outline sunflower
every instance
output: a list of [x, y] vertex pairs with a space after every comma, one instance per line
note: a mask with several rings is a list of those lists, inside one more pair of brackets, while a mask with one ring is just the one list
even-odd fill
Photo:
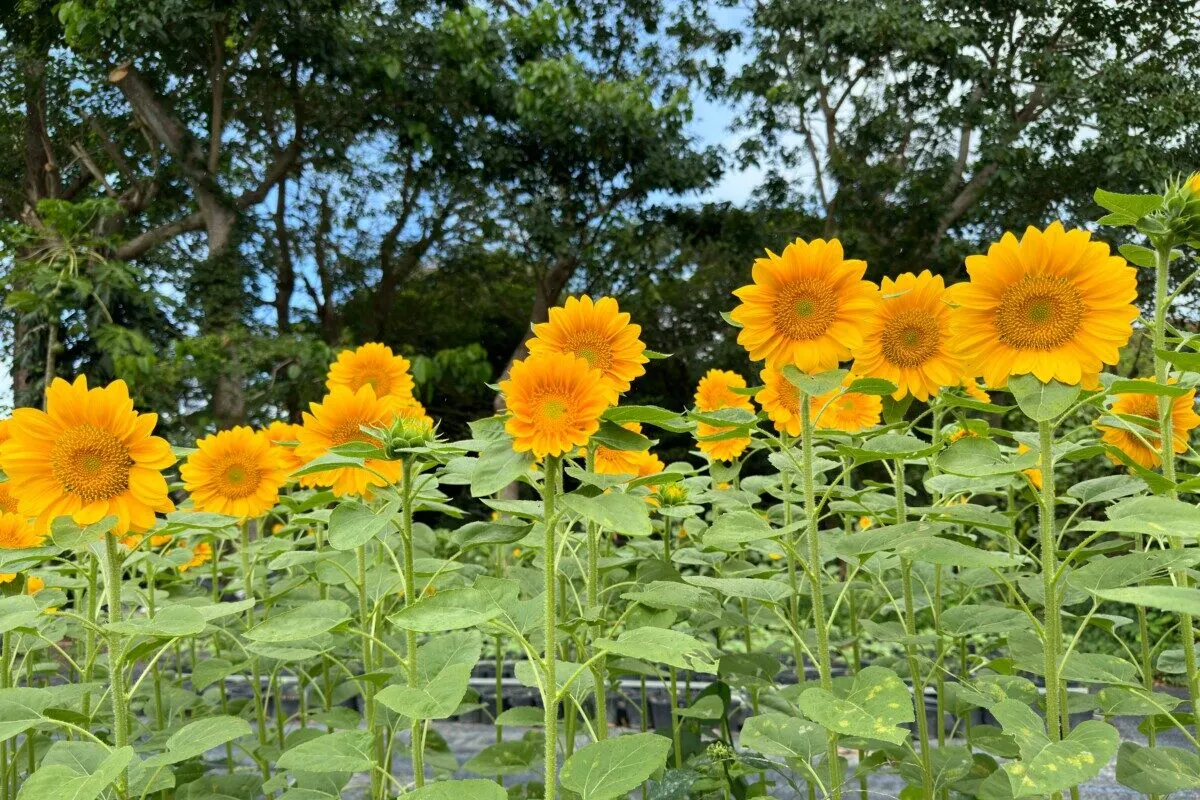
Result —
[[136, 549], [148, 540], [149, 545], [152, 549], [156, 549], [170, 543], [174, 537], [169, 534], [144, 536], [137, 534], [122, 537], [121, 544], [131, 550]]
[[[702, 412], [710, 412], [732, 408], [754, 413], [754, 407], [748, 395], [735, 392], [734, 388], [746, 389], [746, 381], [740, 374], [726, 370], [710, 369], [699, 381], [695, 395], [696, 409]], [[736, 426], [722, 426], [698, 421], [696, 431], [697, 445], [701, 452], [711, 460], [728, 462], [739, 457], [751, 443], [750, 438], [741, 436], [714, 440], [710, 438], [733, 432]]]
[[70, 383], [57, 378], [46, 392], [46, 411], [26, 408], [15, 410], [10, 439], [0, 447], [0, 468], [7, 474], [21, 514], [36, 518], [35, 529], [46, 532], [54, 518], [70, 515], [79, 525], [88, 525], [110, 515], [118, 518], [113, 532], [121, 534], [153, 528], [156, 513], [174, 510], [161, 471], [176, 461], [166, 440], [151, 435], [158, 415], [135, 413], [125, 382], [118, 380], [103, 388], [88, 389], [84, 376]]
[[898, 387], [893, 396], [898, 401], [908, 394], [923, 402], [943, 387], [960, 384], [964, 366], [950, 336], [951, 308], [946, 302], [944, 280], [926, 270], [917, 275], [905, 273], [894, 279], [884, 278], [881, 284], [882, 300], [862, 326], [862, 342], [854, 351], [855, 362], [853, 370], [856, 374], [886, 379]]
[[764, 386], [754, 397], [772, 421], [777, 431], [796, 437], [801, 436], [802, 428], [798, 388], [787, 379], [779, 369], [768, 366], [759, 373]]
[[731, 313], [731, 319], [742, 327], [737, 342], [747, 349], [752, 360], [765, 360], [768, 365], [795, 365], [806, 373], [833, 370], [862, 343], [861, 324], [878, 302], [878, 289], [871, 282], [862, 280], [867, 264], [860, 260], [846, 260], [839, 240], [805, 242], [799, 238], [778, 255], [767, 250], [767, 257], [756, 260], [752, 269], [753, 283], [735, 290], [734, 294], [742, 301]]
[[4, 419], [0, 419], [0, 445], [2, 445], [11, 438], [11, 419], [6, 418]]
[[0, 512], [9, 513], [16, 513], [18, 509], [18, 499], [12, 495], [10, 484], [6, 481], [0, 481]]
[[611, 384], [606, 384], [603, 373], [584, 358], [569, 353], [543, 350], [513, 363], [508, 378], [498, 384], [510, 415], [504, 427], [514, 439], [513, 448], [518, 452], [532, 451], [536, 457], [558, 456], [585, 445], [599, 427], [600, 415], [609, 407], [612, 396]]
[[1194, 194], [1200, 194], [1200, 170], [1191, 174], [1187, 180], [1186, 185], [1190, 192]]
[[[353, 441], [380, 443], [362, 431], [362, 427], [386, 428], [394, 420], [404, 403], [397, 396], [378, 396], [370, 386], [364, 385], [355, 392], [338, 385], [321, 402], [310, 404], [310, 411], [303, 414], [304, 424], [297, 433], [300, 444], [296, 447], [296, 456], [306, 463], [328, 452], [330, 448]], [[330, 486], [336, 496], [352, 495], [371, 496], [371, 488], [400, 480], [402, 468], [401, 462], [367, 458], [364, 468], [346, 467], [301, 476], [300, 483], [305, 486]]]
[[0, 513], [0, 550], [36, 548], [41, 545], [44, 539], [44, 534], [39, 534], [23, 516], [13, 513]]
[[289, 473], [284, 466], [281, 448], [275, 447], [265, 435], [243, 425], [205, 437], [197, 442], [197, 450], [191, 454], [180, 470], [180, 474], [197, 510], [227, 515], [244, 519], [263, 515], [278, 503], [279, 489], [286, 483]]
[[979, 438], [980, 434], [974, 429], [965, 425], [959, 425], [945, 433], [945, 439], [949, 444], [960, 440], [964, 438]]
[[305, 462], [296, 455], [296, 448], [295, 444], [299, 442], [299, 432], [302, 426], [277, 420], [270, 423], [262, 432], [265, 437], [279, 452], [284, 469], [289, 475], [300, 468]]
[[962, 384], [962, 389], [965, 395], [970, 398], [980, 402], [991, 403], [991, 398], [987, 391], [974, 380], [965, 380]]
[[[1021, 471], [1027, 476], [1035, 488], [1040, 491], [1043, 485], [1043, 474], [1041, 470], [1037, 468], [1030, 468]], [[1023, 443], [1019, 443], [1017, 452], [1019, 456], [1030, 452], [1031, 448]]]
[[958, 307], [954, 317], [955, 339], [973, 368], [989, 386], [1003, 388], [1010, 376], [1032, 373], [1037, 379], [1096, 388], [1102, 366], [1117, 363], [1119, 350], [1131, 338], [1133, 320], [1137, 319], [1135, 270], [1101, 242], [1092, 241], [1089, 233], [1082, 230], [1067, 231], [1056, 221], [1043, 232], [1030, 226], [1020, 241], [1009, 232], [984, 255], [968, 256], [966, 263], [971, 282], [952, 287], [949, 294]]
[[[1127, 427], [1096, 424], [1102, 433], [1102, 440], [1123, 452], [1136, 463], [1147, 469], [1156, 469], [1161, 463], [1161, 439], [1158, 418], [1158, 396], [1146, 393], [1117, 393], [1111, 408], [1112, 414], [1139, 417], [1138, 426], [1147, 430], [1135, 432]], [[1170, 398], [1171, 422], [1173, 449], [1176, 454], [1187, 451], [1190, 432], [1200, 424], [1200, 417], [1194, 412], [1195, 392], [1194, 388], [1185, 394]], [[1110, 454], [1109, 458], [1115, 463], [1121, 463], [1119, 459]], [[1144, 380], [1156, 380], [1152, 377]]]
[[340, 386], [354, 392], [365, 386], [370, 386], [378, 396], [395, 396], [409, 400], [413, 399], [414, 382], [410, 372], [411, 363], [403, 357], [394, 354], [390, 347], [379, 343], [367, 343], [354, 350], [343, 350], [328, 371], [327, 386], [330, 391]]
[[[619, 450], [599, 445], [595, 450], [593, 464], [594, 471], [598, 474], [631, 475], [638, 477], [657, 474], [663, 470], [664, 464], [659, 458], [648, 450], [640, 451]], [[634, 421], [621, 425], [627, 430], [642, 434], [642, 425]]]
[[[879, 423], [882, 415], [882, 401], [880, 397], [856, 392], [847, 392], [835, 388], [826, 394], [810, 397], [810, 407], [814, 429], [825, 429], [854, 433], [873, 427]], [[852, 382], [852, 376], [847, 375], [843, 383], [843, 388]]]
[[[211, 561], [213, 554], [212, 546], [204, 541], [195, 545], [191, 548], [192, 556], [188, 562], [177, 567], [181, 573], [193, 568], [201, 566]], [[185, 543], [180, 542], [180, 547], [186, 547]]]
[[628, 390], [633, 379], [645, 373], [645, 344], [639, 339], [641, 327], [630, 323], [630, 314], [620, 311], [616, 300], [605, 296], [594, 302], [588, 295], [569, 297], [563, 306], [550, 309], [548, 322], [533, 326], [534, 336], [527, 344], [531, 355], [546, 353], [570, 353], [585, 360], [603, 374], [603, 382], [609, 393], [609, 404], [615, 404], [619, 394]]

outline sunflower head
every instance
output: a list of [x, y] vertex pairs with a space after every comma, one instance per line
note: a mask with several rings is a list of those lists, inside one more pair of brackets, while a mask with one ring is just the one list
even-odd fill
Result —
[[1185, 183], [1186, 188], [1194, 195], [1200, 195], [1200, 171], [1193, 172], [1186, 180]]
[[814, 429], [822, 429], [835, 430], [847, 433], [856, 433], [878, 425], [882, 415], [882, 401], [879, 396], [843, 390], [852, 383], [852, 376], [847, 375], [843, 382], [842, 390], [836, 388], [825, 394], [811, 397], [810, 402], [811, 415]]
[[197, 510], [229, 515], [243, 519], [264, 514], [278, 503], [279, 490], [286, 482], [289, 472], [285, 469], [282, 448], [276, 446], [262, 433], [240, 426], [205, 437], [197, 442], [197, 450], [190, 455], [179, 472]]
[[966, 396], [977, 401], [991, 404], [991, 398], [987, 391], [982, 387], [973, 379], [968, 379], [963, 381], [961, 388]]
[[737, 342], [747, 349], [752, 360], [765, 360], [768, 365], [782, 366], [792, 364], [806, 372], [820, 372], [836, 369], [838, 362], [849, 358], [853, 349], [862, 344], [861, 320], [870, 314], [878, 299], [878, 291], [874, 284], [862, 279], [866, 269], [865, 261], [845, 259], [839, 240], [806, 242], [798, 238], [779, 255], [770, 252], [755, 262], [752, 269], [753, 283], [734, 291], [741, 302], [730, 316], [741, 328]]
[[13, 513], [0, 513], [0, 549], [26, 549], [39, 547], [44, 539], [44, 534], [38, 534], [23, 516]]
[[0, 481], [0, 512], [9, 513], [16, 513], [18, 509], [18, 502], [16, 497], [12, 494], [10, 484], [6, 481]]
[[700, 411], [707, 412], [728, 408], [741, 408], [748, 411], [754, 411], [749, 396], [733, 391], [733, 389], [745, 389], [747, 385], [745, 379], [740, 375], [729, 370], [710, 369], [699, 381], [695, 395], [696, 408]]
[[[1040, 468], [1029, 468], [1022, 471], [1036, 489], [1041, 490], [1043, 483], [1043, 474]], [[1031, 448], [1027, 445], [1023, 443], [1018, 443], [1017, 455], [1023, 455], [1031, 452]]]
[[755, 395], [755, 399], [772, 421], [777, 431], [796, 437], [801, 436], [802, 428], [800, 406], [800, 397], [798, 388], [787, 379], [779, 368], [768, 366], [759, 373], [764, 387]]
[[[664, 466], [661, 460], [647, 450], [642, 451], [620, 450], [604, 446], [597, 446], [594, 453], [593, 469], [596, 474], [629, 475], [640, 477], [660, 473]], [[624, 429], [640, 434], [643, 429], [639, 422], [622, 423]]]
[[155, 525], [155, 513], [174, 510], [161, 471], [176, 461], [166, 440], [151, 435], [158, 416], [135, 412], [124, 381], [116, 381], [103, 388], [89, 388], [81, 375], [73, 384], [57, 378], [46, 391], [46, 411], [26, 408], [15, 410], [10, 428], [11, 438], [0, 447], [0, 469], [8, 475], [11, 493], [18, 498], [20, 514], [35, 518], [34, 527], [40, 532], [47, 531], [53, 518], [70, 515], [78, 525], [89, 525], [107, 516], [116, 516], [115, 534], [149, 529]]
[[[1161, 464], [1162, 437], [1159, 423], [1158, 396], [1146, 393], [1117, 393], [1111, 407], [1113, 416], [1136, 418], [1125, 425], [1095, 424], [1102, 433], [1102, 440], [1122, 452], [1137, 464], [1147, 469], [1157, 469]], [[1173, 451], [1178, 454], [1187, 452], [1190, 432], [1200, 423], [1200, 416], [1194, 412], [1195, 389], [1170, 399], [1171, 429]], [[1110, 452], [1109, 457], [1115, 464], [1122, 462]], [[1155, 381], [1154, 376], [1142, 380]]]
[[418, 404], [400, 408], [385, 436], [387, 453], [394, 458], [399, 458], [399, 452], [407, 448], [416, 448], [425, 446], [434, 441], [436, 434], [432, 419], [425, 412], [423, 407]]
[[657, 494], [660, 501], [663, 506], [677, 506], [687, 504], [689, 497], [687, 487], [680, 483], [676, 482], [667, 484], [660, 489]]
[[[305, 464], [323, 455], [333, 447], [355, 441], [369, 442], [378, 445], [382, 443], [365, 433], [363, 429], [387, 429], [405, 403], [397, 396], [378, 396], [370, 386], [364, 386], [353, 392], [345, 387], [336, 387], [319, 403], [311, 403], [309, 412], [304, 413], [296, 454]], [[305, 486], [329, 486], [336, 496], [357, 495], [368, 497], [372, 494], [371, 487], [393, 483], [400, 479], [402, 467], [399, 462], [380, 459], [367, 459], [365, 465], [368, 469], [345, 467], [301, 476], [300, 483]]]
[[951, 309], [946, 300], [943, 279], [926, 270], [917, 275], [905, 273], [894, 279], [884, 278], [881, 284], [882, 300], [862, 327], [862, 342], [854, 351], [855, 360], [853, 371], [859, 375], [882, 378], [898, 386], [893, 398], [898, 400], [909, 394], [921, 401], [926, 401], [943, 387], [957, 385], [963, 378], [963, 364], [951, 337]]
[[364, 386], [370, 386], [377, 396], [395, 396], [407, 399], [413, 398], [414, 382], [410, 372], [411, 363], [402, 356], [395, 355], [389, 346], [378, 343], [367, 343], [353, 350], [343, 350], [328, 371], [327, 386], [330, 391], [340, 386], [354, 393]]
[[296, 446], [299, 441], [299, 433], [301, 426], [277, 420], [272, 422], [260, 432], [278, 450], [284, 469], [289, 475], [301, 467], [304, 463], [296, 454]]
[[[192, 556], [190, 560], [178, 568], [181, 573], [208, 563], [212, 560], [213, 553], [212, 546], [204, 541], [191, 546], [191, 552]], [[179, 546], [182, 548], [188, 546], [181, 542]]]
[[958, 307], [954, 316], [955, 338], [974, 373], [982, 375], [987, 386], [1004, 387], [1010, 376], [1033, 373], [1039, 380], [1096, 388], [1102, 367], [1117, 363], [1119, 350], [1129, 340], [1137, 312], [1135, 270], [1083, 230], [1066, 231], [1057, 221], [1044, 231], [1029, 227], [1020, 241], [1009, 232], [984, 255], [969, 256], [966, 263], [971, 282], [951, 287], [951, 298]]
[[534, 325], [534, 337], [527, 342], [531, 356], [546, 353], [566, 353], [581, 358], [601, 372], [603, 385], [608, 394], [609, 404], [615, 404], [620, 393], [628, 390], [633, 379], [645, 373], [645, 345], [640, 339], [641, 327], [630, 322], [630, 314], [620, 311], [616, 300], [605, 296], [594, 302], [588, 295], [569, 297], [563, 306], [550, 309], [548, 322]]
[[514, 437], [514, 449], [519, 452], [532, 451], [536, 457], [558, 456], [584, 445], [599, 428], [600, 416], [608, 407], [612, 398], [611, 385], [606, 383], [603, 373], [588, 361], [571, 353], [543, 350], [513, 363], [508, 378], [499, 385], [510, 415], [505, 425], [506, 431]]

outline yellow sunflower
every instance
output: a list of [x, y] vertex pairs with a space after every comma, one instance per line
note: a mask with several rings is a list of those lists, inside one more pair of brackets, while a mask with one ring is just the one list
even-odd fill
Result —
[[529, 354], [554, 353], [569, 353], [584, 359], [593, 367], [601, 371], [604, 384], [608, 391], [610, 404], [615, 404], [619, 394], [628, 390], [633, 379], [645, 373], [645, 345], [640, 339], [641, 327], [630, 322], [630, 314], [620, 311], [616, 299], [603, 297], [594, 302], [588, 295], [578, 297], [569, 297], [563, 306], [550, 309], [548, 322], [533, 326], [534, 337], [528, 341]]
[[[1037, 468], [1030, 468], [1022, 471], [1025, 476], [1027, 476], [1033, 485], [1037, 490], [1041, 490], [1043, 483], [1043, 474], [1041, 470]], [[1018, 455], [1023, 455], [1030, 452], [1031, 448], [1023, 443], [1018, 443]]]
[[379, 343], [367, 343], [353, 350], [343, 350], [329, 369], [326, 385], [330, 391], [340, 386], [353, 393], [365, 386], [370, 386], [377, 396], [397, 396], [407, 400], [413, 398], [414, 382], [410, 372], [411, 363], [405, 358], [394, 354], [390, 347]]
[[[201, 566], [211, 561], [213, 553], [211, 545], [205, 542], [201, 542], [192, 546], [191, 550], [192, 554], [192, 559], [178, 568], [181, 573], [193, 568]], [[184, 543], [180, 542], [180, 547], [187, 547]]]
[[0, 447], [0, 468], [7, 474], [21, 514], [36, 518], [35, 528], [44, 533], [54, 518], [70, 515], [79, 525], [88, 525], [110, 515], [117, 517], [116, 534], [149, 529], [155, 525], [155, 513], [174, 510], [161, 471], [176, 461], [166, 440], [151, 435], [158, 415], [135, 413], [125, 382], [118, 380], [103, 388], [89, 389], [82, 375], [73, 384], [57, 378], [46, 392], [47, 411], [25, 408], [14, 411], [10, 440]]
[[289, 473], [284, 466], [282, 448], [275, 447], [263, 433], [257, 433], [248, 427], [240, 426], [205, 437], [197, 442], [197, 450], [190, 455], [180, 470], [180, 474], [197, 510], [233, 516], [243, 519], [261, 516], [276, 505], [281, 487], [286, 483]]
[[[711, 369], [699, 381], [695, 395], [696, 409], [704, 413], [732, 408], [740, 409], [753, 413], [754, 408], [749, 396], [731, 390], [735, 388], [746, 388], [746, 381], [740, 374], [726, 370]], [[713, 440], [709, 438], [726, 434], [734, 430], [734, 426], [722, 426], [698, 422], [696, 432], [697, 444], [702, 453], [711, 460], [730, 461], [740, 456], [750, 444], [751, 440], [747, 437], [736, 437]]]
[[976, 374], [980, 374], [988, 386], [1003, 388], [1010, 376], [1031, 373], [1044, 383], [1053, 380], [1096, 389], [1101, 368], [1117, 363], [1120, 348], [1131, 338], [1133, 320], [1137, 319], [1135, 270], [1101, 242], [1092, 241], [1089, 232], [1079, 230], [1066, 231], [1058, 221], [1043, 231], [1030, 227], [1019, 241], [1009, 232], [989, 248], [987, 255], [968, 256], [966, 263], [971, 282], [952, 287], [949, 294], [958, 307], [954, 317], [955, 339]]
[[542, 350], [512, 364], [508, 378], [499, 385], [510, 415], [505, 425], [506, 431], [514, 437], [514, 449], [519, 452], [532, 451], [536, 457], [559, 456], [585, 445], [599, 427], [600, 417], [610, 404], [612, 384], [606, 384], [603, 373], [586, 359], [569, 353]]
[[[1158, 396], [1146, 393], [1117, 393], [1111, 408], [1112, 414], [1140, 417], [1138, 427], [1147, 429], [1149, 433], [1141, 431], [1135, 432], [1123, 427], [1096, 424], [1102, 433], [1102, 440], [1122, 451], [1136, 463], [1148, 469], [1156, 469], [1161, 463], [1161, 440], [1158, 421]], [[1173, 449], [1176, 454], [1187, 451], [1190, 432], [1200, 424], [1200, 416], [1194, 412], [1195, 393], [1194, 388], [1183, 395], [1171, 398], [1171, 421]], [[1110, 459], [1115, 463], [1121, 462], [1110, 454]], [[1144, 380], [1156, 380], [1152, 376]]]
[[991, 398], [987, 391], [974, 380], [965, 380], [962, 384], [963, 391], [966, 396], [975, 400], [986, 403], [991, 403]]
[[789, 381], [779, 369], [769, 366], [761, 370], [760, 377], [763, 383], [763, 387], [754, 398], [772, 421], [777, 431], [796, 437], [801, 436], [802, 428], [798, 388]]
[[123, 537], [120, 542], [129, 549], [135, 549], [141, 546], [148, 539], [149, 547], [156, 549], [170, 543], [174, 537], [169, 534], [145, 536], [137, 534]]
[[923, 402], [939, 391], [941, 387], [958, 385], [963, 377], [963, 364], [951, 337], [951, 309], [946, 300], [943, 279], [926, 270], [917, 275], [906, 272], [895, 279], [883, 278], [880, 289], [883, 298], [872, 315], [862, 324], [862, 342], [853, 352], [855, 359], [853, 370], [858, 375], [882, 378], [898, 386], [893, 396], [897, 401], [908, 394]]
[[288, 475], [300, 468], [305, 462], [296, 455], [296, 445], [299, 441], [299, 432], [302, 426], [277, 420], [270, 423], [262, 432], [266, 438], [279, 452], [283, 467]]
[[765, 360], [768, 365], [794, 365], [806, 372], [820, 372], [834, 369], [862, 343], [861, 325], [879, 300], [876, 285], [862, 279], [866, 269], [864, 260], [845, 260], [841, 243], [835, 239], [828, 242], [818, 239], [808, 242], [798, 239], [778, 255], [767, 250], [767, 257], [756, 260], [752, 269], [753, 283], [735, 290], [734, 294], [742, 301], [731, 313], [731, 318], [742, 327], [737, 342], [748, 350], [751, 360]]
[[980, 434], [976, 430], [964, 425], [959, 425], [954, 428], [945, 434], [945, 439], [949, 444], [960, 440], [964, 438], [979, 438]]
[[12, 494], [10, 484], [6, 481], [0, 481], [0, 512], [11, 513], [16, 513], [18, 509], [18, 499]]
[[1200, 170], [1190, 175], [1186, 182], [1188, 189], [1194, 194], [1200, 194]]
[[11, 419], [6, 418], [4, 419], [0, 419], [0, 445], [3, 445], [11, 436]]
[[[814, 429], [836, 430], [848, 433], [856, 433], [874, 426], [880, 422], [882, 411], [882, 401], [880, 397], [856, 392], [844, 392], [835, 388], [826, 394], [810, 397], [810, 406]], [[852, 376], [847, 375], [843, 383], [843, 388], [852, 382]]]
[[[648, 450], [642, 451], [628, 451], [599, 446], [595, 449], [593, 465], [596, 474], [631, 475], [638, 477], [656, 474], [663, 470], [664, 464], [659, 458]], [[622, 427], [635, 433], [642, 433], [643, 427], [637, 421], [622, 424]]]
[[[303, 414], [304, 424], [297, 433], [300, 444], [296, 447], [296, 456], [306, 463], [326, 453], [332, 447], [354, 441], [379, 443], [362, 431], [361, 427], [387, 428], [396, 417], [404, 403], [397, 396], [378, 396], [370, 386], [364, 385], [355, 392], [338, 385], [321, 402], [310, 404], [310, 411]], [[371, 496], [371, 488], [400, 480], [402, 464], [398, 461], [368, 459], [364, 465], [372, 471], [356, 467], [345, 467], [301, 476], [300, 483], [305, 486], [329, 486], [336, 496], [352, 495]]]
[[44, 540], [44, 534], [39, 534], [22, 515], [11, 513], [0, 513], [0, 550], [38, 548]]

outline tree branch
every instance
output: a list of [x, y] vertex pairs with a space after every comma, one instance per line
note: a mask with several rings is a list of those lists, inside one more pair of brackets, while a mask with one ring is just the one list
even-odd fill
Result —
[[198, 211], [177, 220], [149, 230], [142, 233], [119, 246], [114, 254], [117, 259], [124, 260], [131, 260], [141, 256], [156, 246], [186, 232], [198, 231], [204, 229], [204, 215]]

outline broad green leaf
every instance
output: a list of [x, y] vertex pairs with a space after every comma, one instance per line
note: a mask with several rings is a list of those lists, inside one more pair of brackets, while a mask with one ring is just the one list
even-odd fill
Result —
[[1124, 500], [1106, 509], [1108, 519], [1083, 522], [1076, 526], [1078, 530], [1123, 532], [1182, 537], [1190, 539], [1200, 538], [1200, 507], [1171, 498], [1158, 496], [1144, 496]]
[[898, 543], [894, 550], [901, 556], [917, 562], [964, 568], [1001, 568], [1019, 563], [1017, 559], [1007, 553], [983, 550], [963, 544], [954, 540], [937, 537], [927, 537], [917, 540], [906, 540]]
[[690, 611], [694, 609], [707, 610], [714, 612], [719, 611], [719, 605], [711, 593], [698, 586], [672, 581], [653, 581], [638, 590], [624, 593], [622, 598], [654, 608], [681, 611]]
[[688, 706], [674, 709], [676, 715], [692, 719], [705, 720], [716, 720], [722, 718], [725, 712], [725, 704], [717, 694], [710, 694], [699, 698], [695, 702]]
[[1174, 384], [1162, 384], [1152, 380], [1130, 379], [1120, 379], [1113, 382], [1107, 389], [1107, 394], [1111, 395], [1126, 394], [1141, 394], [1157, 396], [1180, 397], [1193, 390], [1186, 387]]
[[536, 459], [531, 452], [516, 452], [513, 448], [513, 440], [506, 433], [488, 444], [480, 454], [471, 475], [471, 496], [481, 497], [497, 493], [521, 477], [528, 474]]
[[210, 658], [199, 661], [193, 667], [190, 679], [193, 690], [201, 692], [209, 686], [223, 679], [234, 672], [236, 666], [228, 660], [221, 658]]
[[126, 636], [148, 636], [170, 638], [194, 636], [204, 631], [206, 621], [203, 615], [191, 606], [171, 605], [158, 610], [154, 617], [146, 618], [132, 618], [116, 623], [110, 623], [104, 626], [106, 630]]
[[975, 634], [985, 635], [1006, 633], [1027, 626], [1029, 621], [1025, 614], [1018, 610], [1003, 606], [979, 605], [962, 605], [946, 609], [941, 616], [941, 632], [956, 637], [965, 637]]
[[304, 741], [284, 751], [278, 758], [277, 765], [279, 769], [297, 772], [361, 772], [370, 770], [374, 762], [372, 750], [372, 732], [345, 729]]
[[646, 423], [673, 432], [683, 432], [692, 428], [680, 414], [655, 406], [631, 405], [613, 407], [604, 413], [603, 418], [612, 422], [619, 424], [630, 422]]
[[403, 796], [409, 800], [507, 800], [508, 796], [503, 787], [490, 780], [471, 779], [465, 780], [440, 781], [418, 788], [407, 791]]
[[777, 537], [780, 532], [771, 528], [764, 518], [753, 512], [739, 510], [721, 514], [703, 535], [702, 542], [705, 547], [727, 550], [734, 550], [747, 543]]
[[17, 800], [95, 800], [118, 778], [135, 757], [134, 749], [127, 746], [111, 752], [94, 770], [83, 772], [72, 766], [62, 763], [47, 763], [25, 780], [17, 794]]
[[455, 631], [435, 638], [417, 649], [417, 685], [393, 685], [385, 688], [375, 697], [379, 702], [396, 712], [410, 719], [422, 720], [447, 718], [457, 710], [467, 690], [472, 670], [480, 656], [482, 646], [480, 634], [476, 631]]
[[387, 530], [392, 522], [399, 508], [399, 502], [389, 503], [377, 511], [357, 500], [344, 500], [333, 509], [329, 522], [329, 535], [328, 542], [333, 549], [343, 551], [356, 549]]
[[1032, 374], [1012, 376], [1008, 382], [1008, 387], [1024, 414], [1032, 420], [1038, 422], [1054, 420], [1075, 403], [1080, 393], [1080, 387], [1076, 385], [1067, 385], [1054, 380], [1044, 383]]
[[1119, 499], [1137, 494], [1145, 490], [1146, 486], [1144, 481], [1132, 475], [1109, 475], [1082, 481], [1074, 485], [1067, 490], [1068, 495], [1077, 499], [1084, 503], [1100, 503]]
[[488, 746], [467, 761], [462, 767], [466, 771], [489, 777], [497, 777], [528, 772], [542, 755], [541, 745], [530, 739], [523, 739], [512, 741], [505, 741]]
[[365, 462], [363, 458], [346, 456], [331, 453], [327, 453], [314, 459], [292, 473], [290, 477], [295, 478], [307, 475], [316, 474], [336, 469], [351, 468], [362, 468]]
[[1117, 753], [1116, 777], [1117, 782], [1143, 794], [1163, 796], [1173, 793], [1200, 789], [1200, 755], [1193, 751], [1170, 747], [1148, 748], [1133, 742], [1122, 742]]
[[0, 597], [0, 633], [4, 633], [19, 627], [27, 627], [33, 625], [41, 615], [41, 609], [37, 602], [30, 596], [22, 594]]
[[562, 499], [563, 504], [572, 511], [606, 530], [629, 536], [648, 536], [653, 532], [649, 516], [648, 505], [643, 497], [612, 492], [591, 497], [575, 493], [567, 494]]
[[[593, 693], [594, 681], [590, 669], [576, 662], [556, 660], [556, 682], [558, 693], [565, 697], [568, 692], [580, 703]], [[542, 671], [527, 660], [518, 660], [515, 666], [514, 676], [521, 685], [533, 688], [540, 688], [540, 683], [543, 677]]]
[[55, 518], [51, 524], [50, 538], [54, 545], [61, 548], [71, 550], [78, 550], [86, 548], [94, 543], [103, 541], [105, 533], [112, 530], [119, 520], [116, 516], [109, 516], [87, 526], [81, 526], [69, 516]]
[[969, 477], [980, 477], [1013, 474], [1024, 468], [1021, 463], [1008, 459], [997, 444], [989, 439], [973, 437], [965, 437], [949, 445], [938, 457], [938, 468], [948, 473]]
[[1157, 575], [1175, 567], [1190, 566], [1200, 562], [1200, 547], [1180, 550], [1159, 550], [1131, 553], [1125, 555], [1096, 558], [1068, 574], [1067, 581], [1071, 586], [1093, 593], [1108, 590], [1146, 581]]
[[880, 378], [857, 378], [851, 382], [847, 388], [847, 392], [871, 395], [884, 396], [889, 396], [894, 394], [897, 390], [897, 386], [890, 381]]
[[239, 717], [225, 716], [215, 716], [194, 721], [186, 725], [167, 739], [165, 752], [147, 759], [147, 765], [153, 767], [172, 764], [191, 758], [197, 757], [228, 742], [253, 733], [249, 724]]
[[350, 610], [347, 604], [338, 600], [329, 599], [310, 602], [268, 618], [245, 633], [246, 638], [256, 642], [270, 643], [289, 642], [308, 639], [329, 631], [350, 618]]
[[799, 705], [805, 715], [825, 728], [846, 736], [854, 736], [885, 741], [899, 745], [908, 737], [908, 730], [897, 726], [915, 720], [912, 699], [904, 683], [892, 670], [878, 666], [868, 666], [854, 676], [835, 679], [833, 692], [817, 687], [809, 688], [800, 695]]
[[1004, 765], [1014, 797], [1047, 794], [1059, 791], [1084, 782], [1096, 776], [1115, 754], [1120, 740], [1118, 730], [1104, 722], [1089, 720], [1077, 725], [1063, 741], [1052, 742], [1046, 734], [1043, 722], [1029, 707], [1017, 701], [1009, 700], [993, 706], [991, 711], [1007, 734], [1017, 743], [1021, 756], [1020, 761]]
[[1130, 218], [1133, 224], [1143, 217], [1152, 213], [1162, 207], [1163, 199], [1161, 195], [1139, 195], [1110, 192], [1102, 189], [1096, 189], [1094, 193], [1095, 202], [1103, 208], [1115, 215]]
[[750, 578], [720, 578], [688, 575], [683, 578], [687, 583], [713, 590], [725, 596], [751, 599], [766, 603], [778, 603], [790, 596], [793, 592], [788, 585], [780, 581]]
[[0, 689], [0, 742], [13, 737], [46, 720], [42, 713], [53, 702], [53, 694], [46, 689], [26, 687]]
[[651, 733], [639, 733], [611, 738], [592, 743], [577, 751], [564, 762], [560, 778], [563, 786], [579, 795], [584, 800], [608, 800], [623, 796], [637, 787], [664, 764], [671, 743], [670, 739]]
[[1093, 591], [1096, 596], [1106, 600], [1162, 610], [1178, 614], [1200, 616], [1200, 589], [1192, 587], [1166, 586], [1138, 586], [1133, 587], [1099, 590]]
[[544, 715], [542, 709], [532, 706], [518, 706], [503, 711], [495, 720], [496, 724], [505, 727], [538, 727], [544, 725]]
[[597, 639], [593, 644], [596, 649], [623, 656], [653, 662], [658, 662], [679, 668], [712, 674], [716, 674], [718, 654], [713, 646], [684, 633], [664, 628], [642, 627], [624, 631], [616, 640], [604, 638]]
[[430, 597], [423, 597], [413, 604], [392, 615], [389, 620], [398, 627], [419, 632], [434, 633], [457, 629], [476, 627], [501, 614], [502, 610], [487, 592], [473, 587], [464, 587], [437, 593]]
[[806, 373], [789, 364], [781, 369], [781, 374], [799, 390], [813, 396], [823, 395], [839, 387], [847, 374], [846, 370], [838, 369], [816, 374]]
[[766, 713], [749, 717], [743, 725], [739, 739], [739, 745], [769, 756], [801, 759], [807, 761], [824, 752], [827, 746], [827, 736], [822, 728], [810, 721], [780, 713]]
[[1164, 692], [1151, 692], [1139, 687], [1108, 686], [1100, 690], [1096, 695], [1100, 710], [1107, 716], [1147, 716], [1171, 711], [1182, 703], [1181, 699]]

